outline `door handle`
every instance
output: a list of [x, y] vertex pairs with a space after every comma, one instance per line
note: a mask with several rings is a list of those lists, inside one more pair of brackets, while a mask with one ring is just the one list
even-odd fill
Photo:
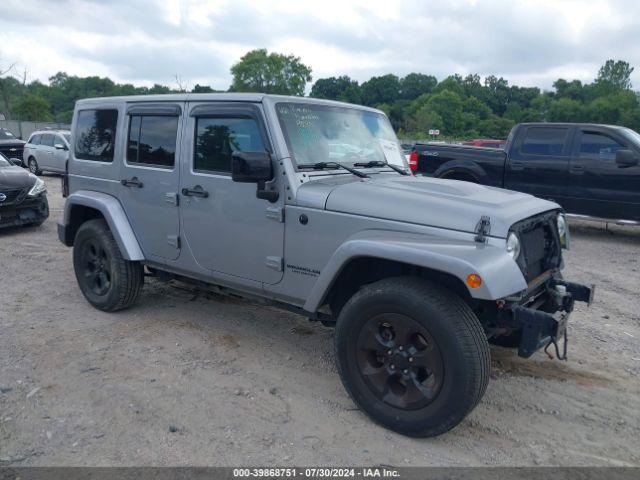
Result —
[[511, 170], [519, 171], [524, 170], [524, 163], [522, 162], [510, 162]]
[[183, 196], [192, 196], [204, 198], [208, 198], [209, 194], [208, 192], [203, 189], [200, 185], [197, 185], [191, 188], [183, 188], [181, 192]]
[[129, 187], [133, 187], [142, 188], [144, 184], [140, 181], [139, 181], [137, 177], [133, 177], [130, 179], [124, 179], [120, 180], [120, 183], [124, 186]]
[[585, 167], [582, 165], [574, 165], [570, 167], [570, 171], [571, 173], [579, 175], [584, 174], [585, 170]]

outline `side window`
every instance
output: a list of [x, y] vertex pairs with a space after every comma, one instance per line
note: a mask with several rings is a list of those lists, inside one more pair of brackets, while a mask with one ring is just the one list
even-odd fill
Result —
[[529, 127], [526, 132], [519, 151], [524, 154], [547, 156], [557, 156], [562, 155], [564, 147], [569, 130], [566, 128], [540, 127]]
[[99, 110], [83, 110], [78, 112], [78, 116], [76, 124], [75, 145], [75, 157], [79, 159], [90, 160], [104, 162], [109, 162], [113, 161], [118, 111], [115, 109], [103, 109]]
[[35, 134], [31, 136], [28, 142], [29, 144], [34, 145], [39, 145], [40, 143], [41, 135], [39, 134]]
[[42, 134], [41, 137], [40, 141], [40, 145], [47, 146], [53, 146], [54, 142], [54, 135], [52, 134]]
[[194, 165], [194, 170], [202, 172], [231, 172], [231, 154], [235, 151], [265, 151], [265, 149], [257, 122], [251, 118], [210, 118], [203, 117], [197, 118], [196, 131]]
[[580, 152], [579, 155], [582, 158], [590, 158], [604, 160], [615, 160], [616, 151], [625, 147], [610, 137], [600, 133], [594, 132], [583, 132], [581, 138]]
[[145, 165], [171, 169], [174, 166], [178, 123], [178, 116], [148, 116], [132, 115], [130, 118], [127, 153], [127, 163]]

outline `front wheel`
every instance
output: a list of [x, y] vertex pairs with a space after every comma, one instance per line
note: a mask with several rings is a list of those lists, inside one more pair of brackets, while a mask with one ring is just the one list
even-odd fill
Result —
[[452, 292], [419, 278], [411, 277], [396, 277], [382, 280], [362, 288], [349, 300], [340, 313], [336, 328], [336, 355], [339, 373], [345, 387], [357, 405], [375, 421], [390, 429], [409, 436], [428, 437], [442, 434], [457, 425], [479, 402], [487, 387], [490, 369], [490, 355], [485, 333], [477, 318], [465, 302]]
[[35, 175], [39, 175], [42, 173], [35, 158], [31, 157], [28, 161], [28, 168], [31, 173]]
[[142, 289], [144, 278], [143, 266], [138, 262], [129, 261], [123, 258], [119, 248], [106, 222], [102, 219], [94, 219], [86, 222], [79, 228], [74, 241], [73, 256], [74, 269], [79, 287], [87, 300], [98, 309], [111, 312], [126, 308], [135, 303]]

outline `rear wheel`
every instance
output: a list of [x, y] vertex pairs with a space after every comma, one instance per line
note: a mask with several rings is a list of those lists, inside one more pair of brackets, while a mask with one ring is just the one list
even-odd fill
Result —
[[28, 161], [28, 168], [31, 173], [35, 175], [39, 175], [42, 173], [40, 169], [39, 168], [38, 164], [34, 157], [30, 157]]
[[86, 222], [79, 228], [74, 241], [73, 257], [75, 274], [80, 288], [87, 300], [95, 307], [104, 311], [117, 311], [128, 307], [136, 301], [142, 289], [144, 278], [144, 273], [142, 264], [124, 259], [114, 238], [106, 222], [102, 219], [94, 219]]
[[449, 291], [419, 278], [400, 277], [382, 280], [364, 287], [350, 299], [342, 310], [336, 326], [336, 355], [339, 372], [344, 385], [356, 404], [375, 421], [388, 428], [407, 435], [425, 437], [439, 435], [456, 426], [478, 403], [486, 390], [490, 368], [490, 356], [485, 334], [477, 318], [461, 298]]

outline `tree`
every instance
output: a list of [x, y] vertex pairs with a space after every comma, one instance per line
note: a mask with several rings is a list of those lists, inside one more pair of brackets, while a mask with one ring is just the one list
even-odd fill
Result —
[[556, 97], [561, 98], [567, 98], [578, 101], [584, 101], [585, 97], [585, 91], [581, 81], [579, 80], [574, 80], [570, 82], [563, 79], [559, 79], [552, 84], [556, 91]]
[[628, 64], [630, 63], [621, 60], [615, 61], [609, 58], [600, 69], [597, 77], [595, 81], [598, 84], [611, 86], [615, 89], [630, 90], [632, 85], [630, 77], [634, 70], [635, 69]]
[[393, 103], [399, 99], [400, 95], [400, 82], [398, 77], [392, 74], [382, 75], [384, 76], [373, 77], [362, 84], [361, 87], [362, 103], [369, 106], [373, 106], [384, 103]]
[[484, 86], [485, 86], [487, 98], [486, 102], [496, 115], [502, 116], [506, 110], [510, 95], [510, 91], [507, 80], [501, 77], [499, 78], [491, 75], [485, 78]]
[[583, 120], [583, 106], [579, 101], [568, 98], [561, 98], [550, 103], [547, 117], [548, 121], [555, 122], [579, 122]]
[[26, 94], [16, 102], [14, 109], [14, 113], [20, 120], [39, 121], [48, 121], [52, 120], [52, 116], [50, 113], [50, 104], [42, 97], [30, 94]]
[[442, 120], [442, 126], [443, 134], [449, 136], [454, 136], [463, 132], [463, 100], [458, 94], [449, 90], [444, 90], [430, 96], [426, 104], [426, 108], [430, 111], [436, 113]]
[[491, 117], [480, 122], [478, 126], [480, 136], [495, 139], [505, 139], [514, 125], [513, 121], [507, 118], [500, 117], [496, 115], [491, 115]]
[[400, 94], [402, 99], [407, 100], [413, 100], [421, 95], [425, 93], [431, 93], [437, 84], [438, 83], [436, 77], [419, 73], [410, 73], [400, 81]]
[[194, 93], [211, 93], [215, 92], [215, 90], [208, 86], [204, 86], [197, 84], [193, 87], [193, 88], [191, 92]]
[[256, 49], [245, 54], [238, 63], [234, 64], [231, 69], [233, 80], [230, 91], [241, 92], [257, 92], [288, 95], [304, 95], [306, 84], [311, 81], [311, 68], [303, 64], [298, 56], [268, 53], [266, 49]]
[[429, 106], [425, 105], [416, 112], [408, 121], [408, 131], [418, 136], [422, 137], [427, 135], [430, 129], [443, 129], [444, 121], [440, 115], [429, 108]]
[[361, 96], [360, 87], [357, 81], [352, 79], [348, 76], [344, 75], [339, 77], [331, 77], [317, 80], [312, 87], [310, 94], [311, 97], [318, 98], [343, 101], [353, 103], [361, 103]]

